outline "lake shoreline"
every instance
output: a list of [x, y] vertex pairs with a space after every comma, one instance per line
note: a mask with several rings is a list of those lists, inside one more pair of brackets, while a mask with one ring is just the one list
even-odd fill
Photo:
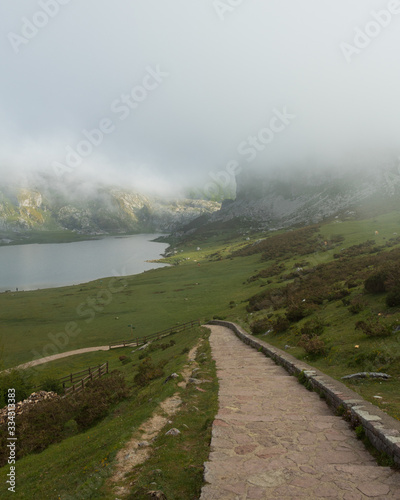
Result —
[[[94, 241], [106, 238], [123, 238], [143, 234], [141, 235], [151, 234], [149, 235], [161, 233], [147, 232], [109, 233], [98, 233], [94, 234], [78, 233], [66, 230], [64, 231], [30, 231], [18, 233], [0, 232], [0, 248], [33, 244], [52, 244], [73, 243], [83, 241]], [[162, 232], [162, 236], [155, 239], [166, 237], [169, 235]]]
[[118, 277], [136, 275], [149, 270], [167, 266], [162, 260], [167, 244], [154, 241], [162, 235], [158, 233], [142, 233], [133, 235], [105, 235], [100, 238], [78, 241], [40, 244], [32, 243], [24, 245], [10, 245], [0, 247], [0, 293], [15, 293], [80, 285], [114, 276]]

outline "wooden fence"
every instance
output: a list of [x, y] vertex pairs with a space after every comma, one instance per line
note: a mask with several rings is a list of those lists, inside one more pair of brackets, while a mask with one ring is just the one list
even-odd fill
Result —
[[200, 325], [200, 320], [195, 320], [186, 323], [180, 324], [162, 331], [142, 337], [140, 337], [128, 340], [122, 340], [113, 342], [109, 344], [109, 349], [130, 346], [137, 346], [142, 345], [147, 343], [151, 340], [158, 340], [163, 337], [189, 329]]
[[[62, 384], [65, 391], [65, 395], [78, 392], [84, 389], [88, 382], [96, 379], [101, 377], [109, 372], [108, 362], [106, 362], [101, 365], [94, 367], [90, 367], [87, 369], [80, 372], [73, 373], [67, 376], [58, 379]], [[73, 384], [67, 388], [66, 386], [67, 384]]]

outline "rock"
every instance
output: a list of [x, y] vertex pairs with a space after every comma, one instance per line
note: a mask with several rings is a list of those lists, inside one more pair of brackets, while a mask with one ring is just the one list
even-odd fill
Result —
[[173, 373], [167, 377], [164, 382], [164, 384], [170, 380], [173, 379], [179, 378], [179, 375], [175, 373]]
[[170, 436], [176, 436], [182, 433], [178, 430], [179, 429], [173, 428], [169, 430], [165, 435]]
[[[54, 392], [39, 391], [31, 394], [28, 398], [23, 401], [16, 403], [15, 408], [15, 412], [17, 416], [23, 413], [27, 410], [32, 406], [38, 403], [46, 400], [55, 399], [61, 398]], [[3, 425], [7, 419], [8, 409], [9, 408], [5, 407], [0, 410], [0, 425]]]
[[138, 443], [138, 447], [141, 448], [147, 447], [149, 446], [149, 442], [147, 441], [143, 441]]
[[391, 378], [391, 376], [387, 374], [383, 373], [375, 372], [361, 372], [353, 374], [342, 377], [342, 379], [347, 380], [356, 379], [371, 378], [380, 379], [384, 379], [386, 380]]
[[191, 377], [190, 379], [189, 377], [188, 383], [199, 384], [203, 383], [202, 382], [201, 380]]

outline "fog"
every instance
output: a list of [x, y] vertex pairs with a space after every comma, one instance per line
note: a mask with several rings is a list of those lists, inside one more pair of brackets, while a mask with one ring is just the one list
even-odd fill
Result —
[[3, 182], [12, 182], [40, 171], [55, 173], [63, 183], [68, 177], [106, 181], [140, 190], [172, 193], [195, 186], [204, 186], [227, 171], [233, 176], [240, 170], [256, 168], [267, 171], [276, 169], [377, 167], [398, 160], [400, 125], [400, 66], [398, 54], [400, 43], [400, 0], [170, 0], [166, 1], [144, 0], [48, 0], [19, 2], [3, 0], [0, 5], [1, 26], [0, 51], [2, 66], [0, 81], [0, 172]]

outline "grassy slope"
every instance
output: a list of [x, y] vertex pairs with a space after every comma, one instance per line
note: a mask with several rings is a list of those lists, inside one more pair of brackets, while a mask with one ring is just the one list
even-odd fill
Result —
[[[210, 427], [216, 408], [216, 391], [215, 372], [208, 351], [205, 366], [209, 374], [214, 380], [213, 387], [207, 387], [207, 393], [197, 392], [192, 386], [185, 390], [176, 387], [179, 379], [163, 384], [164, 377], [156, 380], [143, 389], [133, 389], [131, 397], [117, 406], [110, 415], [90, 430], [68, 438], [62, 442], [51, 446], [41, 453], [25, 457], [17, 462], [17, 490], [19, 499], [79, 499], [94, 498], [115, 499], [115, 494], [106, 481], [112, 471], [114, 457], [119, 449], [123, 447], [135, 429], [151, 415], [161, 401], [175, 393], [180, 391], [185, 402], [183, 409], [174, 419], [174, 425], [180, 426], [184, 423], [195, 432], [204, 432], [204, 438], [195, 445], [176, 450], [171, 449], [170, 453], [180, 455], [181, 475], [174, 479], [183, 491], [182, 496], [168, 497], [179, 499], [191, 498], [201, 485], [201, 465], [207, 456]], [[166, 358], [168, 362], [164, 369], [166, 374], [180, 371], [187, 360], [187, 354], [183, 349], [192, 347], [204, 333], [197, 328], [172, 336], [176, 344], [164, 351], [158, 350], [151, 354], [154, 363]], [[139, 362], [137, 353], [132, 356], [134, 362], [119, 367], [131, 385], [136, 371], [136, 367]], [[199, 406], [198, 423], [191, 422], [191, 417], [185, 409], [188, 400], [193, 402]], [[8, 498], [8, 493], [5, 489], [6, 474], [10, 469], [6, 466], [0, 470], [0, 498]], [[184, 470], [183, 462], [194, 464], [194, 470]], [[167, 474], [167, 457], [161, 466]], [[169, 487], [174, 489], [174, 481], [168, 480]], [[193, 438], [188, 431], [188, 440]], [[207, 352], [207, 341], [203, 350]], [[145, 483], [142, 477], [141, 484]]]
[[[168, 260], [173, 266], [148, 272], [129, 278], [119, 292], [113, 294], [109, 304], [101, 303], [97, 294], [110, 287], [110, 280], [100, 280], [77, 287], [0, 295], [0, 318], [3, 324], [4, 366], [8, 367], [32, 359], [32, 348], [42, 352], [50, 333], [62, 332], [68, 322], [75, 321], [83, 331], [59, 350], [67, 350], [106, 343], [111, 340], [131, 337], [128, 325], [132, 323], [136, 326], [135, 334], [139, 336], [159, 330], [177, 323], [197, 318], [206, 319], [216, 315], [239, 322], [247, 328], [258, 317], [263, 317], [271, 311], [260, 311], [251, 315], [246, 311], [247, 299], [261, 290], [283, 287], [289, 282], [280, 276], [271, 277], [269, 285], [263, 278], [248, 282], [249, 278], [276, 261], [261, 261], [260, 254], [230, 259], [231, 252], [266, 237], [272, 237], [276, 234], [243, 234], [234, 229], [225, 231], [206, 232], [177, 246], [177, 253]], [[387, 313], [383, 296], [363, 295], [367, 311], [354, 316], [338, 301], [325, 303], [317, 313], [326, 325], [322, 338], [329, 347], [327, 356], [311, 359], [299, 346], [295, 327], [282, 334], [265, 337], [271, 343], [283, 348], [287, 344], [294, 346], [290, 352], [337, 378], [364, 369], [380, 369], [375, 364], [380, 362], [393, 376], [392, 381], [383, 383], [371, 381], [352, 384], [353, 388], [397, 418], [400, 418], [399, 377], [400, 361], [400, 336], [395, 334], [385, 339], [368, 338], [353, 327], [355, 322], [370, 310]], [[130, 429], [148, 416], [160, 397], [159, 391], [168, 396], [168, 388], [155, 385], [146, 396], [148, 404], [149, 395], [153, 400], [150, 405], [135, 401], [123, 402], [113, 415], [84, 435], [72, 437], [37, 456], [25, 458], [19, 462], [21, 498], [34, 498], [30, 494], [45, 498], [56, 498], [55, 494], [63, 489], [83, 484], [87, 478], [94, 477], [103, 465], [111, 460], [130, 434]], [[377, 244], [386, 243], [400, 227], [400, 214], [396, 211], [367, 220], [330, 222], [320, 227], [321, 241], [341, 233], [345, 240], [326, 252], [323, 248], [306, 256], [288, 255], [282, 259], [288, 273], [298, 260], [308, 260], [311, 266], [331, 261], [335, 252], [373, 238]], [[117, 358], [123, 351], [112, 351], [84, 355], [51, 363], [45, 369], [51, 375], [62, 375], [109, 359], [113, 367], [118, 365]], [[77, 306], [91, 298], [95, 300], [90, 306], [98, 309], [92, 322], [84, 322], [89, 316], [79, 317]], [[195, 342], [193, 336], [182, 333], [182, 342]], [[371, 363], [367, 356], [375, 352], [384, 353]], [[363, 294], [362, 285], [352, 290], [352, 295]], [[391, 310], [391, 317], [400, 319], [400, 311]], [[77, 450], [85, 442], [85, 454]], [[309, 317], [295, 325], [299, 329]], [[374, 395], [381, 395], [383, 399], [375, 400]], [[129, 370], [130, 364], [123, 368]]]

